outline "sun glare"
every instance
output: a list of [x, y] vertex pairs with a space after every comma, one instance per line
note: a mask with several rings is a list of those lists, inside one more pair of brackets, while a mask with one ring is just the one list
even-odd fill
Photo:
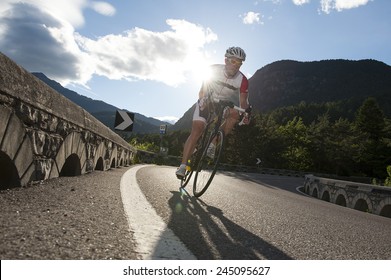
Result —
[[194, 62], [192, 70], [192, 74], [194, 82], [199, 84], [200, 85], [201, 85], [203, 81], [208, 79], [211, 77], [211, 73], [210, 68], [211, 63], [203, 59], [201, 59], [199, 60]]

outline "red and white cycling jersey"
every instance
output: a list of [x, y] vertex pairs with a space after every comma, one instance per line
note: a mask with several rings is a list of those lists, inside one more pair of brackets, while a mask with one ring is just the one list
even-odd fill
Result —
[[222, 100], [232, 101], [236, 106], [240, 106], [240, 94], [248, 94], [248, 80], [242, 72], [238, 71], [236, 75], [231, 78], [227, 78], [225, 72], [225, 64], [217, 64], [210, 67], [211, 71], [211, 75], [209, 79], [204, 81], [202, 87], [202, 91], [206, 94], [211, 94], [213, 98], [216, 98]]

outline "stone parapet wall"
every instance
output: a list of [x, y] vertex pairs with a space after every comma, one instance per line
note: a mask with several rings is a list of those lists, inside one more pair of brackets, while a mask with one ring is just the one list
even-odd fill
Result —
[[[6, 185], [13, 184], [17, 181], [20, 186], [32, 181], [43, 180], [63, 175], [81, 174], [95, 170], [93, 169], [106, 170], [113, 167], [130, 164], [135, 151], [128, 143], [86, 111], [60, 94], [5, 56], [0, 53], [0, 116], [1, 120], [0, 131], [0, 168], [12, 170], [16, 169], [17, 179], [11, 178], [6, 174], [0, 174], [0, 184]], [[71, 165], [73, 159], [76, 166], [75, 171]], [[15, 168], [7, 167], [8, 164], [13, 164]], [[71, 163], [66, 163], [69, 158]]]
[[380, 186], [333, 179], [318, 177], [311, 175], [305, 175], [304, 192], [313, 197], [342, 206], [352, 208], [358, 210], [391, 218], [391, 188], [389, 187]]

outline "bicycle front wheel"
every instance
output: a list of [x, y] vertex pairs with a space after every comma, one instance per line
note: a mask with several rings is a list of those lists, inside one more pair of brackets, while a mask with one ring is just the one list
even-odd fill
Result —
[[[195, 197], [199, 197], [205, 193], [212, 181], [214, 177], [218, 167], [224, 144], [224, 133], [221, 129], [216, 133], [212, 133], [204, 150], [196, 168], [195, 172], [195, 176], [193, 186], [193, 193]], [[215, 148], [214, 156], [208, 155], [208, 148], [212, 142], [215, 143], [216, 150]]]

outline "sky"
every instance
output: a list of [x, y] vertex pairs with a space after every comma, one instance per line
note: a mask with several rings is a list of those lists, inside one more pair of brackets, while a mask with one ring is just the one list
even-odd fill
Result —
[[246, 50], [247, 58], [240, 70], [249, 78], [259, 69], [273, 62], [286, 59], [301, 61], [316, 61], [328, 59], [375, 59], [391, 65], [391, 1], [387, 0], [192, 0], [124, 0], [102, 1], [80, 0], [0, 0], [0, 51], [30, 72], [40, 72], [82, 95], [108, 103], [122, 109], [167, 121], [175, 122], [197, 101], [199, 89], [209, 64], [224, 63], [224, 54], [227, 47], [238, 46]]

